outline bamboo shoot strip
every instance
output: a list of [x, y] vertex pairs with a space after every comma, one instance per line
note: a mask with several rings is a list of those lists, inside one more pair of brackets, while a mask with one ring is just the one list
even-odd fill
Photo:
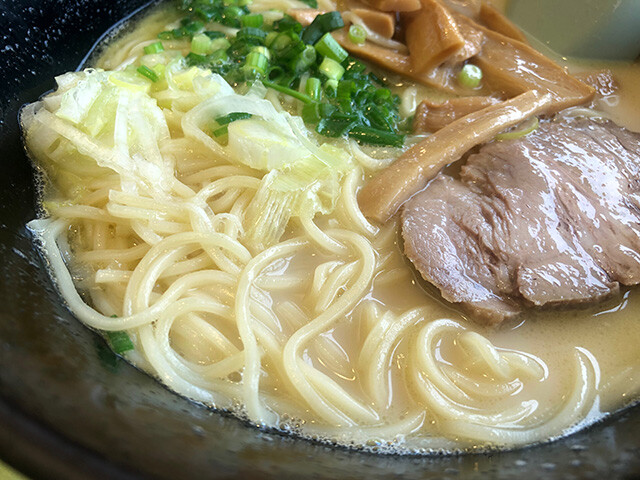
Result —
[[365, 216], [383, 223], [396, 213], [403, 203], [425, 187], [429, 181], [446, 165], [461, 158], [466, 152], [475, 146], [491, 140], [499, 133], [534, 115], [538, 115], [546, 112], [553, 100], [551, 94], [543, 94], [536, 91], [529, 91], [507, 101], [483, 109], [463, 117], [448, 125], [405, 152], [391, 165], [380, 172], [365, 185], [359, 195], [359, 204]]

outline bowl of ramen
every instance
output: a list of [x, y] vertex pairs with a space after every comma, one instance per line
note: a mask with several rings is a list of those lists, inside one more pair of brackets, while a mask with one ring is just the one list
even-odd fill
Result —
[[629, 478], [640, 473], [637, 403], [640, 392], [638, 307], [640, 272], [637, 198], [640, 170], [638, 63], [568, 61], [536, 51], [537, 44], [502, 14], [504, 5], [467, 1], [332, 2], [195, 0], [176, 3], [94, 2], [25, 4], [6, 14], [6, 95], [3, 106], [2, 268], [0, 338], [1, 457], [34, 478], [364, 478], [512, 478], [524, 475], [531, 478]]

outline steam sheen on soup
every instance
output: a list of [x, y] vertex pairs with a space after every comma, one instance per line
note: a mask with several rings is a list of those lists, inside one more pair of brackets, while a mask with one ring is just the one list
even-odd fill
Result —
[[[94, 62], [95, 68], [58, 77], [58, 89], [22, 112], [26, 146], [45, 182], [42, 218], [29, 223], [43, 247], [65, 302], [81, 321], [106, 335], [116, 351], [181, 395], [219, 409], [227, 409], [257, 425], [279, 429], [313, 439], [382, 452], [418, 453], [511, 447], [546, 441], [573, 432], [634, 401], [640, 392], [640, 294], [634, 287], [598, 305], [576, 309], [530, 311], [493, 329], [479, 326], [426, 285], [403, 255], [397, 216], [385, 223], [370, 222], [361, 212], [356, 196], [368, 179], [425, 136], [409, 135], [401, 147], [366, 145], [347, 137], [330, 138], [317, 134], [300, 119], [302, 105], [290, 96], [258, 83], [233, 87], [206, 68], [187, 65], [183, 59], [192, 46], [189, 38], [162, 39], [163, 51], [144, 50], [158, 41], [158, 34], [180, 28], [179, 16], [172, 7], [153, 11], [133, 29], [107, 45]], [[575, 114], [608, 117], [632, 130], [640, 131], [639, 65], [609, 65], [619, 82], [618, 91]], [[448, 98], [435, 90], [394, 75], [384, 76], [399, 96], [401, 120], [411, 116], [420, 100]], [[282, 11], [307, 7], [293, 0], [257, 0], [249, 7], [268, 23], [282, 18]], [[213, 135], [214, 120], [240, 111], [250, 116], [229, 123], [221, 136]], [[594, 69], [593, 65], [570, 63], [572, 72]], [[319, 0], [320, 11], [336, 10], [330, 0]], [[143, 64], [154, 74], [136, 75]], [[231, 26], [210, 27], [226, 35]]]

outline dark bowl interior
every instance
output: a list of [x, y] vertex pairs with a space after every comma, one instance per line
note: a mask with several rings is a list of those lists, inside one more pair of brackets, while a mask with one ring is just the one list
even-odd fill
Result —
[[480, 455], [441, 457], [406, 457], [378, 456], [333, 448], [254, 429], [233, 418], [210, 411], [173, 394], [147, 376], [112, 355], [98, 336], [75, 320], [58, 297], [24, 224], [35, 216], [35, 194], [32, 171], [22, 149], [17, 122], [18, 109], [54, 86], [53, 76], [76, 68], [102, 32], [143, 4], [143, 0], [43, 0], [37, 1], [0, 0], [0, 84], [5, 90], [0, 99], [0, 147], [2, 167], [0, 178], [0, 458], [33, 478], [81, 478], [114, 479], [143, 478], [320, 478], [335, 479], [362, 478], [545, 478], [632, 478], [640, 476], [640, 409], [632, 408], [567, 439], [518, 451]]

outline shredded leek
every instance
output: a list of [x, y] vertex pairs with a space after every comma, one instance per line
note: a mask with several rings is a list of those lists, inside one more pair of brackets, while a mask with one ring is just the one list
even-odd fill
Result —
[[[152, 197], [167, 198], [174, 181], [174, 164], [161, 153], [161, 143], [170, 136], [163, 108], [181, 111], [184, 136], [203, 141], [230, 160], [263, 172], [263, 178], [244, 219], [245, 242], [249, 247], [260, 250], [277, 243], [293, 217], [311, 217], [332, 212], [339, 197], [344, 176], [354, 166], [347, 150], [325, 144], [318, 146], [300, 118], [278, 110], [264, 96], [269, 82], [255, 82], [245, 95], [238, 94], [220, 76], [200, 67], [188, 67], [180, 59], [142, 69], [147, 73], [151, 72], [159, 78], [155, 83], [140, 74], [141, 66], [115, 72], [88, 70], [62, 77], [65, 86], [57, 101], [51, 104], [51, 110], [39, 111], [40, 128], [49, 132], [39, 149], [49, 152], [51, 144], [59, 144], [52, 153], [70, 176], [69, 186], [80, 178], [103, 174], [105, 169], [114, 170], [122, 176], [124, 185], [145, 186]], [[297, 92], [314, 110], [320, 118], [333, 125], [339, 120], [327, 119], [338, 112], [337, 107], [318, 102], [320, 85], [317, 77], [310, 77], [308, 85], [312, 96]], [[111, 339], [115, 351], [122, 354], [132, 342], [123, 331]], [[345, 82], [340, 90], [341, 99], [348, 102], [357, 94], [355, 83]], [[355, 130], [361, 136], [375, 134], [385, 139], [388, 132]]]
[[[247, 243], [253, 248], [261, 250], [277, 243], [284, 233], [291, 217], [313, 216], [317, 213], [328, 213], [334, 210], [341, 188], [341, 179], [352, 166], [348, 155], [343, 151], [325, 144], [319, 148], [324, 153], [323, 158], [311, 154], [278, 170], [271, 171], [263, 180], [260, 188], [248, 208], [245, 223]], [[326, 158], [331, 158], [331, 163], [326, 162]]]

